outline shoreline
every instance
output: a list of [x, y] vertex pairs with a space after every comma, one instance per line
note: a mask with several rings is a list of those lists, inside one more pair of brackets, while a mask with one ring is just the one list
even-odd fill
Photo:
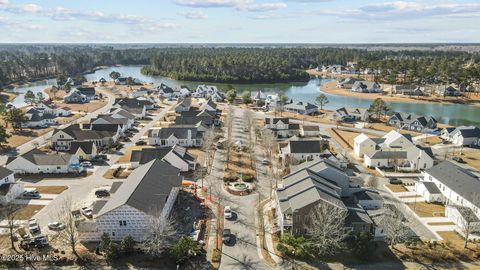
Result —
[[320, 87], [319, 91], [322, 92], [338, 96], [343, 96], [367, 100], [374, 100], [380, 98], [387, 102], [409, 103], [424, 104], [455, 104], [476, 106], [480, 106], [480, 100], [469, 100], [457, 98], [452, 97], [451, 101], [439, 98], [421, 97], [414, 96], [414, 97], [394, 95], [392, 96], [387, 93], [383, 94], [379, 93], [360, 93], [348, 91], [344, 89], [336, 87], [337, 82], [333, 81], [325, 84]]

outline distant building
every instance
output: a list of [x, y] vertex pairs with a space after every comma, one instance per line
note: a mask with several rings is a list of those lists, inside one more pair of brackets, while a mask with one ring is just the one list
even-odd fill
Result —
[[404, 113], [399, 113], [397, 112], [390, 116], [387, 122], [390, 126], [394, 126], [403, 129], [418, 132], [424, 132], [433, 130], [437, 128], [437, 120], [432, 116], [421, 116], [412, 114]]
[[67, 154], [48, 154], [41, 151], [37, 149], [33, 149], [33, 150], [18, 156], [10, 159], [7, 164], [6, 167], [16, 173], [24, 174], [53, 173], [78, 173], [84, 169], [79, 165], [79, 161], [77, 157], [73, 155]]
[[0, 166], [0, 205], [6, 205], [13, 201], [16, 198], [22, 194], [24, 190], [24, 184], [16, 181], [14, 176], [14, 172], [4, 167]]
[[296, 101], [298, 102], [293, 102], [285, 105], [284, 104], [283, 109], [288, 112], [296, 113], [304, 115], [313, 115], [318, 113], [318, 106], [315, 105], [310, 103], [301, 101]]
[[380, 92], [380, 85], [374, 82], [368, 81], [356, 81], [353, 85], [351, 89], [351, 91], [355, 92], [368, 93], [376, 93]]

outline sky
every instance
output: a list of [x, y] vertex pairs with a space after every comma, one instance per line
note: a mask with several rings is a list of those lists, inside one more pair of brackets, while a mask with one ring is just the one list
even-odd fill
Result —
[[430, 0], [390, 1], [368, 0], [133, 0], [45, 0], [41, 1], [29, 0], [0, 0], [0, 43], [18, 42], [33, 43], [166, 43], [429, 43], [480, 42], [480, 0]]

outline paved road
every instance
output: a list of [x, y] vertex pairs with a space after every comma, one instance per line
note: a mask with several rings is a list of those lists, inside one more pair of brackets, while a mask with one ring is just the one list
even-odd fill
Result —
[[115, 181], [123, 181], [120, 179], [105, 179], [103, 176], [110, 167], [112, 165], [116, 163], [126, 149], [133, 145], [157, 122], [166, 114], [171, 107], [170, 103], [166, 108], [162, 109], [159, 113], [154, 116], [152, 120], [139, 131], [135, 136], [131, 138], [131, 142], [125, 143], [121, 151], [121, 153], [110, 155], [108, 163], [104, 166], [96, 166], [93, 171], [92, 175], [85, 178], [73, 179], [59, 179], [45, 180], [35, 183], [25, 178], [21, 181], [29, 185], [51, 186], [66, 185], [70, 188], [61, 194], [47, 206], [34, 216], [39, 222], [40, 226], [45, 226], [50, 222], [57, 220], [59, 207], [64, 203], [66, 198], [71, 198], [73, 206], [77, 208], [85, 206], [91, 206], [84, 203], [86, 201], [90, 201], [88, 196], [93, 197], [93, 190], [102, 186], [110, 186]]
[[[222, 256], [220, 270], [241, 269], [270, 269], [261, 258], [259, 254], [261, 251], [257, 242], [256, 207], [259, 201], [259, 194], [255, 193], [245, 196], [235, 196], [228, 193], [222, 188], [223, 182], [224, 162], [226, 153], [222, 150], [217, 150], [210, 175], [207, 178], [207, 184], [210, 189], [218, 190], [222, 197], [224, 205], [231, 206], [235, 214], [233, 220], [225, 220], [224, 227], [231, 229], [232, 233], [235, 237], [231, 244], [224, 244], [222, 248]], [[239, 109], [235, 109], [232, 138], [234, 142], [240, 140], [246, 143], [246, 135], [244, 131], [244, 110]]]

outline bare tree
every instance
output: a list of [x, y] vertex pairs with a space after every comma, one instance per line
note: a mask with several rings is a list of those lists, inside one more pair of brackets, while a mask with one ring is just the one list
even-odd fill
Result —
[[8, 204], [1, 209], [3, 218], [7, 223], [7, 227], [11, 244], [11, 248], [15, 251], [17, 251], [15, 245], [15, 231], [18, 226], [19, 225], [15, 223], [17, 218], [17, 210], [20, 208], [19, 205], [13, 204]]
[[68, 244], [71, 248], [72, 252], [77, 258], [77, 259], [81, 259], [77, 252], [76, 247], [79, 242], [79, 237], [75, 217], [72, 212], [73, 209], [71, 197], [67, 196], [61, 203], [58, 208], [58, 220], [65, 225], [65, 229], [59, 232], [58, 237]]
[[402, 213], [398, 209], [399, 206], [398, 203], [395, 203], [390, 211], [386, 211], [383, 217], [379, 220], [379, 225], [383, 230], [387, 237], [389, 241], [389, 245], [394, 249], [395, 244], [403, 242], [407, 240], [410, 235], [410, 229], [403, 223], [406, 219]]
[[365, 179], [364, 184], [366, 187], [370, 187], [377, 188], [379, 181], [378, 183], [378, 178], [374, 175], [367, 175]]
[[[464, 244], [464, 248], [467, 248], [468, 244], [468, 240], [471, 233], [476, 232], [480, 229], [479, 219], [475, 212], [471, 208], [465, 207], [457, 206], [457, 209], [460, 213], [463, 218], [458, 224], [462, 233], [463, 233], [465, 239]], [[480, 195], [475, 193], [471, 193], [471, 198], [473, 198], [471, 203], [474, 205], [479, 205], [480, 201]]]
[[205, 152], [205, 165], [208, 172], [208, 170], [210, 166], [211, 158], [215, 140], [215, 130], [213, 124], [212, 127], [208, 129], [205, 133], [203, 137], [203, 146], [202, 146]]
[[147, 219], [147, 224], [145, 241], [140, 244], [143, 251], [147, 254], [152, 257], [158, 257], [167, 249], [175, 243], [177, 231], [173, 219], [164, 216], [157, 211], [151, 215]]
[[319, 204], [312, 209], [310, 213], [310, 224], [307, 234], [311, 237], [311, 241], [318, 256], [322, 256], [333, 255], [343, 247], [344, 241], [350, 232], [345, 228], [345, 224], [348, 213], [346, 209], [325, 202]]

